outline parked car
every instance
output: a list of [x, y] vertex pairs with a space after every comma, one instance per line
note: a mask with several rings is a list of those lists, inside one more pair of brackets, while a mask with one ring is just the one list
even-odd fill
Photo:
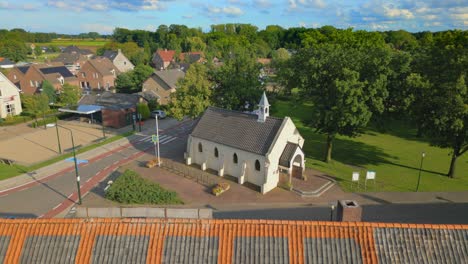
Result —
[[151, 117], [154, 118], [155, 118], [157, 115], [159, 119], [163, 119], [166, 118], [167, 115], [166, 115], [165, 111], [161, 110], [155, 110], [151, 112]]

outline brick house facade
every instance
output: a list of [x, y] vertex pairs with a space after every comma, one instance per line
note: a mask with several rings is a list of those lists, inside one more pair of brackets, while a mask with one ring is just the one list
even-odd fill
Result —
[[120, 72], [114, 64], [110, 60], [106, 58], [101, 57], [94, 59], [88, 60], [81, 68], [77, 75], [79, 83], [79, 87], [86, 89], [105, 90], [109, 90], [115, 87], [115, 80], [117, 76]]

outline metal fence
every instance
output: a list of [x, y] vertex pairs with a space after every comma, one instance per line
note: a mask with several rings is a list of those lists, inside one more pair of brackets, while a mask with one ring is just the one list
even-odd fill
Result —
[[183, 177], [194, 181], [207, 187], [211, 187], [218, 182], [214, 179], [214, 175], [196, 168], [177, 162], [167, 159], [161, 159], [161, 166], [169, 171], [173, 172], [173, 173]]

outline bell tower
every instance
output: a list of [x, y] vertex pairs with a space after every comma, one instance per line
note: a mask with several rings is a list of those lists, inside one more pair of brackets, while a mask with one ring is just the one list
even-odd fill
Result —
[[259, 105], [258, 113], [258, 117], [257, 121], [260, 122], [265, 122], [267, 117], [269, 116], [269, 107], [270, 105], [267, 99], [265, 92], [264, 91], [260, 101], [258, 107]]

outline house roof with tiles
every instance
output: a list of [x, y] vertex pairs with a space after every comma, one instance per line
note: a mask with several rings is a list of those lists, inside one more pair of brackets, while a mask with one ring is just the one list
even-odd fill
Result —
[[191, 136], [207, 140], [235, 148], [262, 155], [267, 153], [281, 127], [283, 120], [282, 118], [268, 117], [265, 122], [258, 122], [258, 116], [255, 114], [241, 112], [214, 107], [208, 107], [193, 130]]
[[350, 222], [320, 222], [264, 220], [204, 220], [182, 219], [100, 219], [0, 219], [0, 263], [341, 263], [468, 263], [468, 225], [429, 225]]

